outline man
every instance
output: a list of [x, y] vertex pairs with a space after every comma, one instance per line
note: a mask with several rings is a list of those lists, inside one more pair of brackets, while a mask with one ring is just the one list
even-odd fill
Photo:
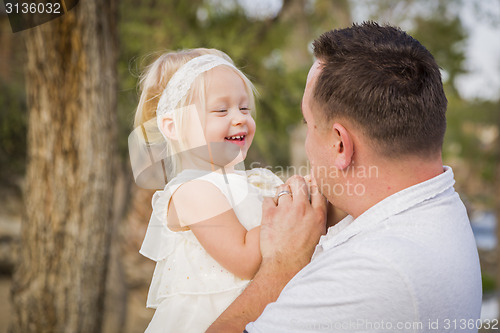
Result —
[[[481, 304], [481, 282], [478, 256], [466, 211], [454, 187], [452, 169], [442, 166], [441, 151], [446, 124], [445, 115], [447, 102], [443, 90], [439, 69], [432, 56], [420, 43], [399, 29], [369, 22], [349, 28], [327, 32], [314, 41], [314, 54], [317, 59], [309, 73], [302, 103], [302, 110], [308, 131], [305, 146], [312, 167], [313, 183], [309, 203], [306, 182], [298, 176], [287, 181], [289, 188], [282, 188], [276, 205], [272, 200], [265, 201], [261, 234], [262, 264], [255, 278], [247, 288], [210, 328], [208, 332], [257, 332], [380, 331], [431, 332], [453, 331], [476, 332]], [[333, 204], [349, 214], [320, 238], [325, 221], [325, 208], [317, 189]]]

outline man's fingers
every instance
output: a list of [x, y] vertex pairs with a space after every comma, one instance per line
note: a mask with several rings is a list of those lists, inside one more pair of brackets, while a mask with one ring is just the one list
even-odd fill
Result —
[[312, 183], [310, 187], [311, 204], [314, 209], [318, 209], [321, 210], [326, 211], [327, 207], [327, 202], [326, 198], [322, 195], [316, 183]]
[[271, 197], [264, 197], [263, 204], [262, 208], [264, 213], [267, 212], [268, 212], [276, 208], [275, 199]]
[[290, 188], [287, 184], [283, 184], [278, 187], [274, 198], [274, 202], [277, 207], [281, 201], [282, 205], [285, 202], [291, 202], [293, 198], [292, 197], [292, 192]]
[[309, 201], [309, 192], [307, 184], [303, 177], [296, 175], [288, 179], [286, 183], [288, 184], [292, 192], [292, 194], [294, 201], [300, 202], [305, 201]]
[[312, 174], [310, 176], [310, 186], [309, 190], [310, 190], [311, 203], [314, 208], [317, 208], [326, 210], [327, 205], [327, 201], [325, 197], [323, 196], [319, 190], [319, 187], [316, 180]]

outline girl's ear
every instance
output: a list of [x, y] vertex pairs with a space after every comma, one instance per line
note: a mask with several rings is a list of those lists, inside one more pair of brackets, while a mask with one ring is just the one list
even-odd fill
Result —
[[164, 135], [168, 138], [172, 140], [178, 140], [177, 136], [174, 121], [171, 116], [165, 116], [161, 119], [160, 124], [160, 129]]

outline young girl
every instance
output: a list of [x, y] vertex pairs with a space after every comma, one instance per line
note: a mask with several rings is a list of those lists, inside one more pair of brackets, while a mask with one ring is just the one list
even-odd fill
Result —
[[[134, 176], [139, 184], [151, 185], [169, 179], [162, 191], [157, 191], [152, 198], [153, 211], [140, 253], [157, 262], [146, 305], [156, 310], [146, 332], [204, 332], [208, 327], [242, 291], [256, 272], [260, 264], [259, 235], [263, 195], [273, 196], [281, 180], [267, 169], [255, 169], [248, 172], [236, 170], [236, 165], [244, 160], [255, 133], [253, 85], [223, 52], [211, 49], [194, 49], [162, 55], [147, 68], [141, 80], [141, 95], [135, 119], [136, 133], [129, 140]], [[132, 159], [133, 151], [140, 151], [138, 140], [142, 138], [145, 159]]]

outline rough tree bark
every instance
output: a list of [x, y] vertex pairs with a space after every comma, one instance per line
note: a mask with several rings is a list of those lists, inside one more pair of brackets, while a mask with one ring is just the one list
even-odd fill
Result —
[[113, 175], [116, 129], [116, 0], [86, 0], [80, 2], [75, 8], [60, 18], [24, 32], [28, 57], [26, 70], [27, 94], [29, 109], [28, 156], [21, 243], [19, 249], [19, 262], [14, 274], [12, 292], [14, 315], [10, 328], [10, 332], [101, 332], [105, 284], [110, 243], [113, 191]]

